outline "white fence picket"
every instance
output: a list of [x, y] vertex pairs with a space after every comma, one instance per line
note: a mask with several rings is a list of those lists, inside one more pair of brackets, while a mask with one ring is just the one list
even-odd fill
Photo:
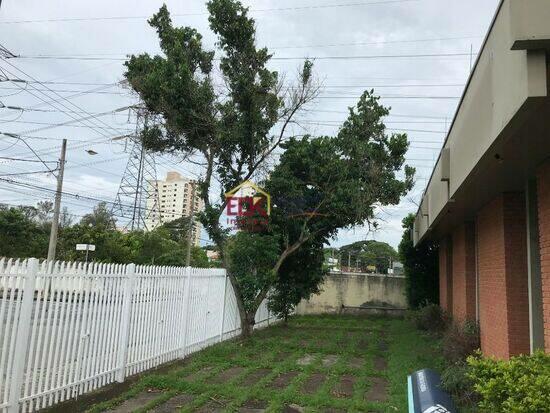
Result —
[[[0, 263], [0, 413], [35, 411], [55, 404], [175, 359], [182, 358], [209, 345], [236, 336], [240, 331], [240, 320], [234, 291], [223, 269], [199, 269], [193, 268], [56, 262], [52, 263], [1, 258]], [[268, 325], [271, 315], [263, 302], [256, 315], [256, 327]]]

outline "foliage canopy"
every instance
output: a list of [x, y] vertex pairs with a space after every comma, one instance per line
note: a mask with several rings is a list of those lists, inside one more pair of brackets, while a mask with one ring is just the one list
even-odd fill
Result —
[[[335, 236], [338, 230], [374, 220], [376, 206], [394, 204], [411, 188], [414, 170], [406, 166], [400, 176], [409, 142], [404, 134], [387, 134], [383, 119], [389, 112], [371, 90], [364, 93], [355, 108], [350, 108], [349, 115], [336, 136], [288, 136], [290, 126], [302, 108], [316, 97], [318, 89], [314, 81], [312, 62], [305, 60], [295, 82], [290, 82], [268, 67], [271, 57], [267, 49], [256, 47], [255, 21], [248, 16], [248, 9], [236, 0], [212, 0], [207, 2], [210, 28], [217, 37], [217, 52], [203, 48], [201, 34], [191, 27], [175, 27], [165, 5], [148, 22], [157, 31], [162, 55], [132, 55], [126, 63], [126, 79], [139, 96], [153, 121], [143, 132], [143, 142], [150, 149], [194, 160], [204, 166], [198, 189], [206, 210], [199, 216], [211, 239], [216, 243], [236, 294], [244, 335], [249, 332], [255, 311], [271, 289], [281, 287], [272, 297], [296, 297], [314, 291], [321, 275], [313, 276], [313, 272], [322, 273], [322, 246]], [[224, 194], [252, 177], [271, 194], [272, 211], [267, 228], [254, 234], [244, 232], [232, 235], [230, 229], [221, 225], [220, 220], [226, 205]], [[299, 277], [294, 266], [302, 265], [306, 258], [312, 259], [307, 278]], [[275, 168], [269, 168], [267, 162], [275, 153], [281, 156]]]

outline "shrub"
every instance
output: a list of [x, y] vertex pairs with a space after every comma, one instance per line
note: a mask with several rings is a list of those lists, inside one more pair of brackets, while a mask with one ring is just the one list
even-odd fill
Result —
[[401, 221], [404, 231], [398, 248], [400, 260], [403, 264], [406, 278], [406, 291], [409, 307], [413, 309], [418, 309], [426, 301], [433, 303], [439, 302], [439, 275], [438, 248], [437, 244], [429, 240], [424, 241], [418, 245], [414, 246], [410, 235], [412, 230], [415, 218], [415, 214], [410, 214]]
[[474, 383], [475, 390], [481, 397], [479, 404], [481, 410], [491, 412], [502, 412], [525, 413], [548, 412], [550, 404], [550, 356], [540, 351], [531, 356], [517, 356], [508, 361], [502, 361], [482, 357], [480, 353], [468, 358], [469, 370], [468, 375]]
[[443, 354], [446, 360], [451, 363], [455, 363], [465, 361], [467, 357], [471, 355], [480, 348], [480, 336], [478, 322], [470, 321], [469, 320], [464, 322], [453, 322], [444, 334], [442, 343], [443, 349]]
[[470, 406], [474, 404], [479, 400], [479, 396], [474, 389], [474, 383], [469, 374], [469, 366], [465, 360], [461, 360], [448, 366], [443, 372], [441, 376], [441, 384], [443, 389], [452, 395], [455, 401], [460, 405], [466, 405]]
[[449, 322], [449, 318], [443, 309], [438, 305], [430, 303], [426, 303], [416, 311], [412, 313], [412, 317], [418, 329], [433, 332], [441, 332], [445, 330]]

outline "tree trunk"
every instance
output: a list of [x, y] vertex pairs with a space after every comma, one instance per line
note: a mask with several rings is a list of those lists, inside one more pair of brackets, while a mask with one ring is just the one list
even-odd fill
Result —
[[246, 313], [246, 317], [241, 317], [241, 338], [249, 338], [252, 334], [255, 323], [255, 310], [254, 313]]

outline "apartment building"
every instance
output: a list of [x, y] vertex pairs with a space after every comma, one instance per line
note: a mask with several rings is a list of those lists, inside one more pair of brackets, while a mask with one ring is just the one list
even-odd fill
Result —
[[476, 319], [480, 324], [482, 352], [503, 359], [541, 349], [550, 350], [550, 66], [550, 0], [501, 0], [464, 92], [451, 127], [422, 199], [412, 234], [416, 245], [427, 239], [439, 241], [441, 305], [457, 319]]
[[[164, 223], [173, 221], [184, 216], [186, 217], [203, 210], [204, 205], [197, 193], [193, 196], [193, 184], [196, 188], [196, 182], [173, 171], [168, 172], [165, 180], [160, 180], [156, 181], [158, 189], [159, 214], [153, 212], [146, 220], [146, 225], [149, 230], [153, 229]], [[202, 226], [199, 222], [195, 222], [193, 230], [193, 235], [194, 245], [199, 245]], [[152, 196], [146, 200], [148, 211], [154, 210], [156, 201]], [[150, 183], [152, 186], [156, 183]]]

